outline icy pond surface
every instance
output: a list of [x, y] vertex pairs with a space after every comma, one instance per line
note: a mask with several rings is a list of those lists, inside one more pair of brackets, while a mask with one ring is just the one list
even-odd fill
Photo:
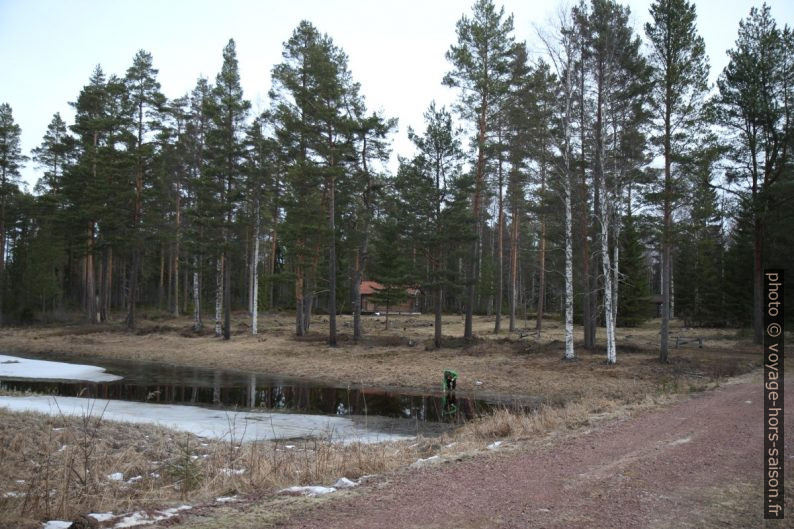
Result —
[[[69, 356], [69, 363], [53, 361], [64, 359], [63, 355], [38, 355], [36, 359], [0, 355], [0, 384], [0, 388], [56, 396], [62, 412], [66, 407], [80, 414], [79, 405], [85, 406], [86, 399], [96, 399], [95, 409], [100, 409], [107, 400], [113, 404], [106, 410], [120, 420], [141, 421], [147, 416], [163, 425], [195, 432], [217, 430], [216, 436], [229, 432], [229, 417], [234, 416], [257, 438], [323, 436], [334, 430], [338, 440], [342, 434], [381, 440], [391, 435], [437, 434], [454, 424], [469, 419], [496, 406], [532, 408], [538, 404], [536, 400], [507, 401], [482, 393], [471, 395], [457, 394], [455, 414], [449, 414], [449, 402], [441, 392], [431, 394], [386, 388], [329, 385], [316, 381], [217, 369], [197, 368], [146, 362]], [[11, 401], [46, 412], [54, 406], [54, 400], [19, 400], [15, 396]], [[129, 413], [130, 419], [120, 418], [121, 413]]]
[[74, 416], [81, 417], [89, 414], [95, 417], [101, 416], [104, 420], [156, 424], [210, 438], [244, 441], [303, 438], [320, 438], [338, 442], [377, 442], [407, 438], [405, 434], [385, 432], [369, 429], [365, 423], [348, 417], [260, 412], [247, 412], [202, 408], [204, 407], [128, 402], [114, 400], [43, 396], [0, 396], [0, 407], [15, 411], [31, 411], [54, 415]]
[[0, 354], [0, 379], [8, 378], [27, 379], [62, 380], [97, 382], [108, 382], [122, 380], [121, 376], [106, 373], [104, 368], [91, 365], [74, 364], [9, 356]]

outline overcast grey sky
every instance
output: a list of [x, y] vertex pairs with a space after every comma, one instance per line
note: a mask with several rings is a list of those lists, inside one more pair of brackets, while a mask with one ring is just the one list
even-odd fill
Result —
[[[187, 93], [201, 74], [213, 80], [221, 65], [221, 51], [230, 37], [236, 41], [243, 88], [255, 111], [266, 109], [271, 67], [281, 60], [282, 45], [299, 21], [307, 18], [321, 31], [329, 34], [348, 55], [353, 78], [360, 82], [370, 109], [380, 109], [401, 122], [394, 144], [395, 153], [410, 154], [411, 148], [406, 136], [407, 126], [422, 127], [422, 115], [432, 99], [449, 105], [455, 94], [440, 85], [448, 64], [443, 56], [455, 39], [455, 23], [464, 12], [469, 13], [473, 1], [436, 0], [388, 2], [373, 0], [251, 0], [167, 0], [104, 1], [76, 0], [0, 0], [0, 103], [8, 102], [22, 131], [22, 146], [26, 154], [40, 143], [53, 114], [58, 111], [70, 125], [74, 115], [68, 101], [74, 101], [97, 63], [107, 72], [123, 76], [137, 50], [144, 49], [152, 53], [164, 94], [171, 98]], [[761, 3], [748, 0], [700, 0], [696, 2], [699, 31], [704, 38], [712, 67], [712, 82], [727, 63], [725, 51], [733, 46], [739, 21]], [[529, 41], [530, 50], [539, 50], [534, 28], [552, 18], [562, 3], [558, 0], [505, 0], [505, 11], [514, 14], [517, 39]], [[768, 0], [777, 23], [794, 25], [794, 3], [790, 0]], [[648, 17], [649, 0], [629, 0], [634, 26], [639, 34]], [[40, 170], [30, 161], [22, 175], [31, 185], [40, 177]]]

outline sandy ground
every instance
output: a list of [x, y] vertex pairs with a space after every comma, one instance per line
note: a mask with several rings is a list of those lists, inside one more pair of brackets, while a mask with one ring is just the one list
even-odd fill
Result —
[[[368, 316], [364, 317], [364, 337], [359, 344], [353, 343], [350, 316], [341, 316], [339, 347], [332, 348], [326, 344], [327, 319], [316, 317], [308, 337], [295, 338], [290, 314], [264, 315], [259, 319], [260, 335], [251, 337], [245, 314], [239, 314], [234, 321], [235, 332], [230, 342], [214, 337], [210, 330], [194, 334], [189, 318], [142, 321], [136, 333], [126, 332], [120, 323], [100, 325], [43, 326], [0, 330], [0, 352], [21, 355], [42, 353], [69, 358], [103, 357], [162, 362], [172, 364], [244, 370], [269, 374], [313, 379], [331, 383], [439, 390], [443, 370], [453, 368], [460, 374], [458, 388], [461, 393], [541, 396], [555, 403], [590, 396], [594, 390], [603, 397], [637, 396], [684, 378], [693, 383], [745, 371], [760, 362], [760, 348], [735, 338], [736, 331], [711, 329], [689, 330], [674, 328], [670, 336], [703, 337], [703, 349], [692, 343], [671, 351], [671, 365], [662, 366], [656, 360], [658, 345], [658, 322], [652, 322], [640, 329], [618, 329], [618, 366], [604, 366], [604, 356], [578, 349], [578, 363], [563, 363], [563, 329], [559, 322], [547, 321], [541, 338], [505, 332], [493, 335], [493, 317], [475, 317], [475, 344], [462, 343], [463, 320], [457, 316], [444, 316], [445, 346], [439, 350], [431, 349], [432, 315], [391, 316], [391, 330], [384, 330], [384, 317]], [[581, 328], [576, 328], [576, 337], [581, 337]]]

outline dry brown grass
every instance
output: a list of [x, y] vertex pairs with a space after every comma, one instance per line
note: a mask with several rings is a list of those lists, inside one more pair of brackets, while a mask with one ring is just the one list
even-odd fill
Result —
[[444, 316], [445, 348], [427, 351], [425, 345], [432, 336], [431, 315], [392, 316], [394, 326], [386, 332], [383, 317], [367, 316], [363, 318], [365, 338], [359, 343], [352, 342], [349, 316], [340, 317], [340, 347], [332, 348], [325, 345], [327, 317], [315, 317], [308, 338], [294, 338], [291, 314], [262, 315], [259, 336], [249, 336], [245, 314], [237, 314], [234, 321], [236, 332], [231, 341], [221, 341], [208, 332], [192, 333], [190, 318], [142, 320], [136, 333], [124, 333], [121, 323], [102, 325], [43, 326], [0, 330], [0, 349], [12, 353], [46, 353], [67, 358], [79, 355], [149, 361], [194, 366], [235, 369], [335, 383], [418, 388], [438, 390], [442, 371], [450, 367], [460, 372], [458, 390], [475, 394], [530, 395], [554, 399], [556, 404], [585, 397], [593, 387], [605, 398], [616, 398], [635, 389], [640, 396], [681, 376], [696, 379], [740, 373], [761, 362], [761, 349], [746, 340], [737, 339], [735, 331], [728, 329], [687, 330], [673, 325], [672, 335], [697, 335], [705, 337], [704, 349], [689, 345], [671, 351], [671, 365], [661, 366], [656, 360], [659, 337], [657, 321], [638, 329], [618, 329], [618, 365], [606, 367], [603, 356], [577, 349], [578, 363], [566, 364], [560, 361], [563, 353], [563, 328], [559, 322], [547, 321], [541, 339], [506, 333], [492, 334], [493, 318], [475, 317], [476, 342], [467, 345], [458, 338], [462, 333], [462, 317]]
[[[392, 316], [392, 330], [383, 329], [383, 317], [364, 317], [365, 339], [356, 345], [350, 337], [349, 317], [342, 317], [340, 346], [332, 349], [324, 343], [326, 318], [315, 317], [309, 338], [294, 339], [291, 315], [264, 315], [260, 320], [261, 335], [250, 337], [244, 315], [237, 315], [234, 338], [226, 343], [207, 332], [193, 333], [190, 319], [159, 317], [142, 321], [137, 333], [125, 333], [120, 324], [51, 326], [0, 330], [0, 349], [6, 352], [49, 353], [68, 357], [87, 356], [155, 361], [194, 366], [228, 368], [341, 383], [438, 389], [442, 370], [454, 367], [460, 374], [458, 392], [481, 397], [499, 395], [542, 397], [543, 405], [527, 414], [502, 409], [439, 437], [375, 445], [331, 445], [323, 442], [283, 443], [261, 442], [240, 445], [205, 440], [154, 427], [48, 417], [32, 414], [0, 413], [0, 527], [34, 527], [44, 518], [68, 518], [80, 513], [102, 511], [126, 512], [135, 509], [161, 507], [186, 499], [193, 505], [231, 494], [262, 496], [281, 487], [299, 484], [330, 484], [343, 475], [353, 480], [363, 475], [389, 473], [430, 455], [453, 457], [481, 452], [494, 440], [508, 439], [523, 447], [553, 435], [588, 428], [599, 422], [651, 408], [693, 391], [699, 391], [760, 365], [762, 351], [727, 329], [688, 330], [674, 327], [673, 335], [697, 335], [705, 338], [704, 349], [690, 346], [671, 350], [671, 364], [657, 363], [658, 325], [652, 322], [640, 329], [618, 329], [618, 365], [606, 366], [603, 355], [577, 351], [578, 362], [562, 362], [563, 329], [559, 323], [547, 320], [542, 338], [521, 338], [516, 334], [491, 335], [493, 318], [475, 317], [476, 342], [466, 345], [458, 337], [462, 332], [462, 317], [444, 316], [445, 347], [438, 351], [424, 348], [432, 335], [431, 316]], [[122, 471], [125, 482], [108, 481], [106, 475]], [[244, 469], [239, 476], [222, 469]], [[138, 481], [127, 483], [130, 477], [143, 476]]]
[[[225, 442], [205, 439], [155, 426], [133, 425], [102, 420], [100, 408], [83, 417], [46, 416], [35, 413], [11, 413], [0, 409], [0, 462], [0, 527], [18, 528], [39, 527], [41, 521], [49, 519], [72, 519], [80, 514], [111, 511], [121, 513], [135, 510], [159, 508], [180, 502], [212, 503], [217, 496], [263, 494], [296, 484], [333, 484], [340, 476], [356, 479], [362, 476], [389, 472], [414, 460], [423, 453], [420, 444], [403, 442], [340, 445], [318, 440], [281, 442]], [[123, 479], [118, 481], [108, 478], [112, 473], [123, 473]]]

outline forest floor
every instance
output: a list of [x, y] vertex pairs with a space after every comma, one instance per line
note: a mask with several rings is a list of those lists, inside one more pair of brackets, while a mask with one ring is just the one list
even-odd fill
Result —
[[[674, 324], [670, 337], [703, 338], [703, 348], [692, 342], [671, 350], [669, 365], [658, 364], [658, 321], [636, 329], [618, 329], [618, 365], [604, 365], [604, 355], [577, 350], [578, 362], [562, 362], [563, 332], [560, 322], [546, 320], [542, 338], [505, 332], [493, 335], [493, 317], [475, 317], [475, 343], [462, 343], [463, 319], [445, 315], [443, 349], [432, 350], [432, 315], [392, 316], [386, 331], [383, 316], [364, 317], [364, 339], [353, 344], [349, 317], [341, 317], [339, 348], [326, 345], [327, 319], [316, 317], [309, 336], [295, 339], [289, 315], [262, 315], [257, 336], [251, 336], [245, 314], [238, 314], [230, 342], [213, 337], [211, 330], [195, 334], [188, 318], [143, 318], [136, 333], [125, 332], [121, 323], [105, 325], [65, 324], [2, 329], [0, 351], [8, 354], [62, 356], [63, 360], [103, 357], [241, 370], [345, 384], [373, 385], [438, 391], [443, 369], [459, 371], [459, 393], [543, 397], [544, 406], [527, 415], [502, 409], [439, 437], [352, 447], [318, 444], [247, 443], [241, 447], [164, 431], [105, 423], [93, 429], [85, 421], [0, 412], [4, 468], [0, 475], [0, 505], [11, 518], [0, 519], [0, 527], [38, 527], [46, 512], [72, 515], [103, 510], [116, 512], [102, 527], [124, 522], [125, 516], [164, 517], [159, 526], [222, 528], [275, 527], [659, 527], [760, 527], [760, 459], [761, 439], [760, 348], [730, 329], [687, 329]], [[279, 488], [292, 485], [332, 485], [342, 476], [361, 483], [358, 487], [312, 498], [278, 494]], [[102, 479], [80, 484], [86, 452], [90, 452], [91, 475]], [[107, 487], [101, 481], [119, 472], [124, 479]], [[189, 493], [180, 488], [185, 479], [196, 481]], [[99, 449], [89, 449], [88, 436], [93, 436]], [[52, 478], [42, 484], [43, 467]], [[104, 494], [90, 494], [99, 485]], [[189, 505], [184, 511], [166, 510]]]
[[[677, 336], [703, 339], [703, 348], [692, 342], [670, 352], [670, 365], [657, 363], [659, 336], [657, 320], [638, 328], [617, 329], [617, 366], [606, 366], [604, 353], [586, 353], [577, 341], [578, 363], [560, 363], [564, 347], [563, 326], [559, 321], [545, 320], [541, 339], [505, 331], [493, 335], [494, 317], [474, 317], [475, 342], [467, 344], [462, 341], [463, 321], [460, 316], [444, 316], [444, 346], [439, 350], [432, 349], [432, 315], [391, 315], [388, 331], [383, 316], [363, 316], [363, 339], [354, 344], [350, 316], [339, 317], [339, 347], [327, 346], [327, 317], [314, 317], [308, 337], [296, 338], [290, 314], [267, 314], [259, 317], [259, 335], [251, 336], [247, 315], [237, 313], [233, 319], [234, 332], [229, 342], [216, 337], [208, 322], [202, 332], [193, 332], [191, 318], [140, 318], [136, 332], [128, 332], [120, 322], [98, 325], [76, 323], [0, 329], [0, 350], [5, 354], [31, 355], [46, 354], [54, 360], [93, 357], [160, 362], [168, 364], [230, 369], [308, 379], [330, 384], [374, 386], [439, 391], [443, 370], [452, 368], [459, 373], [458, 392], [478, 395], [541, 396], [553, 405], [592, 395], [633, 400], [663, 385], [700, 385], [707, 380], [740, 373], [761, 362], [761, 349], [732, 329], [686, 329], [674, 322], [670, 335], [673, 346]], [[599, 332], [598, 341], [603, 351], [603, 337]], [[577, 326], [575, 337], [581, 337], [581, 328]]]

